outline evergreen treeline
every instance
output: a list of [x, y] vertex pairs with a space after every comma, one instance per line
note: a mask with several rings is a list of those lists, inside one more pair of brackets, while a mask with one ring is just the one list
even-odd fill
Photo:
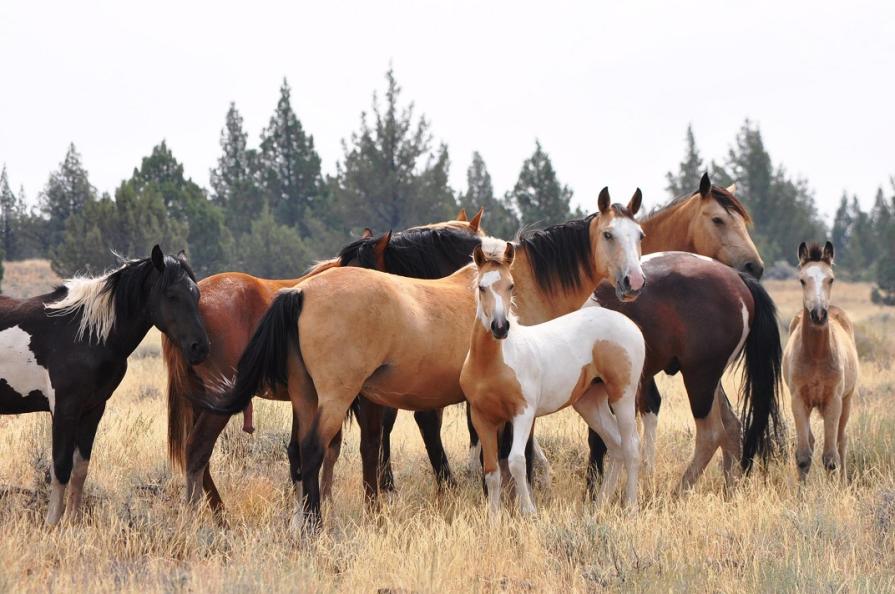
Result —
[[[381, 232], [452, 218], [461, 206], [472, 212], [482, 206], [486, 209], [485, 228], [494, 235], [512, 238], [522, 226], [541, 227], [584, 214], [571, 207], [572, 190], [560, 182], [548, 154], [537, 140], [531, 156], [522, 163], [516, 183], [503, 195], [496, 193], [483, 157], [473, 152], [465, 190], [455, 191], [448, 183], [451, 162], [447, 145], [434, 141], [429, 121], [404, 101], [392, 70], [387, 71], [384, 96], [373, 95], [370, 112], [362, 112], [357, 130], [343, 144], [343, 155], [333, 176], [324, 176], [313, 138], [292, 108], [290, 85], [284, 81], [268, 124], [253, 144], [236, 105], [230, 104], [220, 136], [220, 157], [211, 172], [209, 190], [184, 176], [183, 166], [162, 140], [111, 195], [97, 192], [74, 144], [70, 145], [58, 169], [51, 173], [35, 207], [28, 209], [23, 191], [12, 192], [5, 167], [0, 174], [0, 247], [6, 260], [48, 256], [58, 274], [97, 273], [116, 264], [113, 252], [126, 256], [143, 255], [157, 241], [171, 250], [185, 248], [200, 277], [226, 270], [239, 270], [265, 277], [297, 277], [315, 260], [330, 257], [365, 226]], [[754, 214], [756, 243], [767, 261], [789, 260], [798, 238], [826, 238], [825, 225], [817, 216], [813, 197], [804, 180], [791, 178], [781, 164], [773, 164], [757, 126], [746, 120], [723, 162], [706, 164], [699, 153], [692, 129], [687, 130], [685, 156], [676, 173], [667, 173], [669, 193], [674, 196], [694, 191], [704, 170], [711, 169], [715, 183], [738, 182], [737, 194]], [[895, 288], [895, 260], [892, 225], [895, 218], [895, 195], [887, 200], [880, 190], [874, 210], [863, 214], [855, 199], [844, 199], [832, 231], [840, 266], [862, 277], [879, 270], [881, 286]]]

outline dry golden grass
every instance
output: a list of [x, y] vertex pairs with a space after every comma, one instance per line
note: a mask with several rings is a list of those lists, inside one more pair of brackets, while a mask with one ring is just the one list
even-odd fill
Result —
[[[229, 528], [217, 528], [206, 515], [197, 518], [182, 505], [182, 479], [172, 474], [165, 457], [164, 376], [155, 334], [138, 351], [101, 424], [87, 488], [89, 516], [79, 524], [45, 528], [50, 416], [0, 417], [0, 484], [23, 489], [0, 499], [0, 591], [334, 591], [604, 591], [882, 591], [895, 589], [895, 416], [891, 400], [895, 379], [889, 360], [864, 361], [862, 389], [851, 419], [850, 486], [843, 490], [815, 464], [806, 487], [799, 489], [792, 461], [781, 461], [745, 481], [725, 499], [717, 457], [693, 493], [678, 498], [670, 494], [692, 450], [693, 424], [679, 378], [659, 378], [666, 399], [659, 426], [657, 473], [642, 484], [642, 510], [635, 516], [614, 504], [599, 512], [582, 500], [586, 440], [583, 422], [569, 411], [539, 421], [539, 436], [553, 465], [553, 488], [535, 490], [540, 511], [535, 519], [521, 519], [508, 504], [501, 523], [492, 526], [487, 517], [479, 481], [464, 471], [467, 437], [462, 409], [455, 407], [447, 414], [443, 435], [460, 486], [454, 491], [436, 498], [432, 474], [411, 415], [402, 412], [392, 441], [398, 493], [386, 500], [379, 514], [363, 510], [357, 429], [350, 427], [337, 470], [333, 502], [325, 508], [325, 531], [317, 540], [299, 540], [287, 529], [292, 507], [284, 448], [290, 417], [287, 404], [260, 402], [257, 408], [258, 432], [248, 437], [232, 422], [212, 461], [228, 509]], [[838, 285], [834, 294], [862, 320], [879, 320], [885, 315], [868, 304], [866, 288]], [[785, 319], [797, 309], [800, 297], [787, 286], [771, 285]], [[733, 393], [738, 382], [728, 377], [728, 392]], [[883, 346], [890, 349], [895, 340], [890, 334]]]
[[3, 261], [4, 273], [2, 281], [3, 295], [20, 298], [33, 296], [49, 292], [61, 283], [61, 279], [51, 268], [48, 260], [40, 259], [31, 259], [20, 261]]

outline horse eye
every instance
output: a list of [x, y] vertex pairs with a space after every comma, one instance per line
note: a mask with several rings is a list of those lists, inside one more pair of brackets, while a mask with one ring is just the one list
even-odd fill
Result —
[[608, 231], [603, 233], [604, 238], [611, 241], [613, 238], [612, 234]]
[[485, 290], [483, 286], [480, 286], [478, 287], [480, 292], [484, 292]]
[[641, 242], [645, 237], [645, 235], [642, 231], [640, 234], [640, 238]]
[[804, 287], [805, 285], [805, 281], [801, 279], [800, 280], [800, 285]]
[[714, 217], [712, 220], [715, 225], [720, 225], [718, 226], [724, 225], [724, 220], [719, 217]]
[[511, 292], [514, 290], [515, 286], [516, 285], [512, 284], [510, 285], [508, 290]]

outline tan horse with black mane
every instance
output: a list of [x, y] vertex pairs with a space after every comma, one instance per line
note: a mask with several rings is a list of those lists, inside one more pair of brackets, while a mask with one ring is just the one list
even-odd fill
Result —
[[[476, 268], [471, 264], [439, 281], [412, 279], [359, 268], [332, 268], [280, 293], [262, 321], [239, 362], [236, 387], [216, 398], [204, 398], [204, 406], [224, 414], [238, 413], [261, 388], [286, 385], [299, 423], [304, 500], [303, 510], [295, 515], [300, 524], [305, 517], [315, 526], [320, 526], [320, 500], [319, 472], [326, 448], [338, 433], [346, 413], [359, 392], [375, 405], [414, 410], [431, 410], [464, 401], [459, 379], [476, 307], [472, 289]], [[629, 206], [611, 205], [607, 189], [600, 193], [598, 214], [574, 223], [571, 237], [588, 247], [567, 251], [563, 270], [581, 275], [582, 264], [587, 263], [586, 274], [596, 279], [611, 279], [620, 298], [635, 298], [644, 285], [639, 259], [642, 231], [632, 217], [641, 204], [639, 189]], [[513, 268], [519, 297], [546, 307], [556, 307], [556, 295], [540, 288], [539, 281], [563, 282], [556, 261], [523, 242], [518, 249]], [[362, 450], [365, 490], [372, 499], [378, 491], [378, 434]], [[371, 432], [381, 427], [381, 409], [366, 416]], [[562, 300], [568, 309], [578, 309], [590, 291], [586, 288], [573, 305], [568, 295]]]
[[830, 304], [834, 276], [833, 269], [834, 249], [830, 241], [822, 248], [817, 244], [806, 245], [803, 241], [798, 248], [799, 278], [803, 293], [803, 308], [793, 319], [790, 326], [790, 337], [784, 353], [783, 364], [784, 377], [791, 394], [791, 404], [797, 432], [796, 459], [800, 480], [804, 481], [810, 469], [814, 444], [814, 439], [810, 426], [810, 413], [817, 407], [823, 416], [824, 426], [823, 465], [829, 472], [839, 469], [841, 484], [847, 482], [846, 461], [847, 439], [845, 431], [853, 398], [856, 393], [859, 377], [859, 362], [852, 323], [843, 309]]
[[[198, 308], [211, 342], [208, 358], [201, 364], [191, 366], [172, 342], [163, 336], [163, 350], [168, 376], [168, 433], [169, 455], [174, 465], [187, 471], [189, 485], [195, 485], [199, 476], [212, 510], [221, 511], [223, 504], [210, 472], [208, 461], [215, 440], [226, 424], [227, 419], [206, 413], [192, 404], [202, 392], [232, 381], [237, 364], [257, 325], [279, 291], [331, 268], [360, 266], [399, 274], [435, 278], [449, 274], [467, 263], [476, 237], [480, 236], [481, 209], [470, 221], [462, 209], [455, 220], [409, 229], [403, 232], [375, 237], [367, 229], [362, 238], [344, 247], [338, 257], [318, 263], [298, 279], [262, 279], [244, 273], [226, 272], [203, 279], [197, 283], [201, 292]], [[292, 436], [288, 449], [292, 481], [300, 480], [297, 429], [294, 422]], [[440, 415], [434, 411], [422, 415], [421, 427], [428, 431], [431, 425], [440, 428]], [[264, 398], [289, 400], [284, 390], [272, 390], [258, 394]], [[252, 432], [251, 403], [244, 410], [244, 430]], [[330, 462], [337, 456], [339, 440], [335, 440]], [[324, 472], [333, 470], [331, 462]]]

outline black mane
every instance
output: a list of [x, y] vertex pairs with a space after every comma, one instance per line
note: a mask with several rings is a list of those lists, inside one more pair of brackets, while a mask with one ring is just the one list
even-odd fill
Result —
[[[422, 227], [408, 230], [392, 235], [383, 255], [387, 272], [402, 276], [426, 279], [435, 279], [447, 276], [470, 262], [474, 248], [481, 243], [481, 238], [468, 232], [447, 227], [433, 228]], [[355, 260], [362, 268], [377, 269], [374, 247], [382, 236], [356, 240], [342, 249], [339, 254], [340, 265], [344, 266]]]
[[593, 214], [586, 217], [551, 226], [541, 230], [529, 230], [519, 235], [518, 244], [528, 256], [529, 265], [540, 287], [549, 293], [557, 290], [557, 285], [566, 290], [575, 290], [580, 288], [582, 283], [582, 269], [586, 279], [593, 280], [594, 256], [591, 250], [589, 230], [591, 221], [597, 214]]

